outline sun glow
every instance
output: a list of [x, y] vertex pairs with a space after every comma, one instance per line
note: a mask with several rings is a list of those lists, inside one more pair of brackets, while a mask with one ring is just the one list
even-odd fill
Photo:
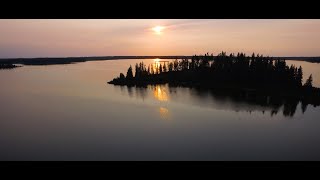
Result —
[[162, 86], [156, 85], [154, 88], [154, 96], [157, 100], [162, 101], [168, 101], [169, 99], [169, 98], [166, 92], [163, 88], [160, 87]]
[[156, 72], [160, 65], [160, 61], [162, 61], [158, 58], [156, 58], [155, 60], [154, 58], [153, 71]]
[[160, 26], [156, 26], [151, 29], [157, 34], [161, 34], [162, 32], [165, 28], [166, 27]]

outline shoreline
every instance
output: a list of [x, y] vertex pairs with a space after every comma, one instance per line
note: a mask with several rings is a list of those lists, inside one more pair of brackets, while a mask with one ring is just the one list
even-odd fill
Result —
[[[53, 57], [31, 58], [4, 58], [0, 59], [0, 64], [12, 64], [33, 65], [50, 65], [65, 64], [69, 64], [81, 62], [94, 61], [115, 60], [137, 59], [157, 59], [155, 58], [164, 59], [182, 59], [186, 58], [191, 60], [192, 56], [93, 56], [91, 57]], [[291, 60], [300, 61], [304, 61], [312, 63], [320, 63], [320, 57], [273, 57], [276, 59], [281, 58], [279, 59]]]

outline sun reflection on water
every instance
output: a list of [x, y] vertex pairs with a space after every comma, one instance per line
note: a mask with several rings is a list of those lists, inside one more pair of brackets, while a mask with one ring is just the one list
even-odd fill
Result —
[[159, 110], [161, 120], [162, 119], [168, 120], [170, 116], [169, 110], [170, 109], [166, 108], [168, 100], [169, 102], [169, 97], [166, 91], [166, 88], [162, 86], [158, 85], [156, 85], [153, 90], [155, 99], [159, 101], [161, 104]]
[[161, 118], [167, 120], [169, 119], [169, 114], [170, 116], [169, 111], [167, 108], [162, 107], [159, 108], [160, 116]]
[[157, 100], [162, 101], [168, 101], [169, 99], [169, 98], [165, 90], [165, 89], [158, 85], [157, 84], [154, 88], [154, 96]]

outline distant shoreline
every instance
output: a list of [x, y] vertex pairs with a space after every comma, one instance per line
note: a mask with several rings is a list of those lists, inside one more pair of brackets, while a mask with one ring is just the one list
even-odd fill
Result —
[[[46, 65], [65, 64], [69, 64], [73, 63], [90, 61], [107, 60], [112, 60], [133, 59], [157, 59], [155, 58], [164, 59], [180, 59], [187, 58], [191, 60], [192, 56], [93, 56], [91, 57], [54, 57], [32, 58], [6, 58], [0, 59], [0, 64], [12, 64], [33, 65]], [[273, 57], [276, 59], [281, 58], [279, 59], [291, 60], [304, 61], [316, 63], [320, 63], [320, 57]]]

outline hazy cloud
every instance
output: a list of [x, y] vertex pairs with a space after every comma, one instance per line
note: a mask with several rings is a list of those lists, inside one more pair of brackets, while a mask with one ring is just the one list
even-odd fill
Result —
[[[320, 20], [305, 20], [301, 19], [295, 20], [269, 20], [229, 19], [225, 20], [209, 19], [156, 19], [134, 20], [129, 19], [113, 20], [103, 20], [97, 19], [87, 20], [31, 20], [8, 20], [2, 19], [0, 22], [0, 58], [13, 57], [74, 56], [127, 55], [189, 55], [197, 53], [224, 51], [233, 52], [244, 51], [249, 54], [255, 51], [265, 54], [276, 56], [319, 56], [320, 42]], [[161, 25], [166, 27], [161, 35], [156, 35], [150, 29], [157, 25]]]

